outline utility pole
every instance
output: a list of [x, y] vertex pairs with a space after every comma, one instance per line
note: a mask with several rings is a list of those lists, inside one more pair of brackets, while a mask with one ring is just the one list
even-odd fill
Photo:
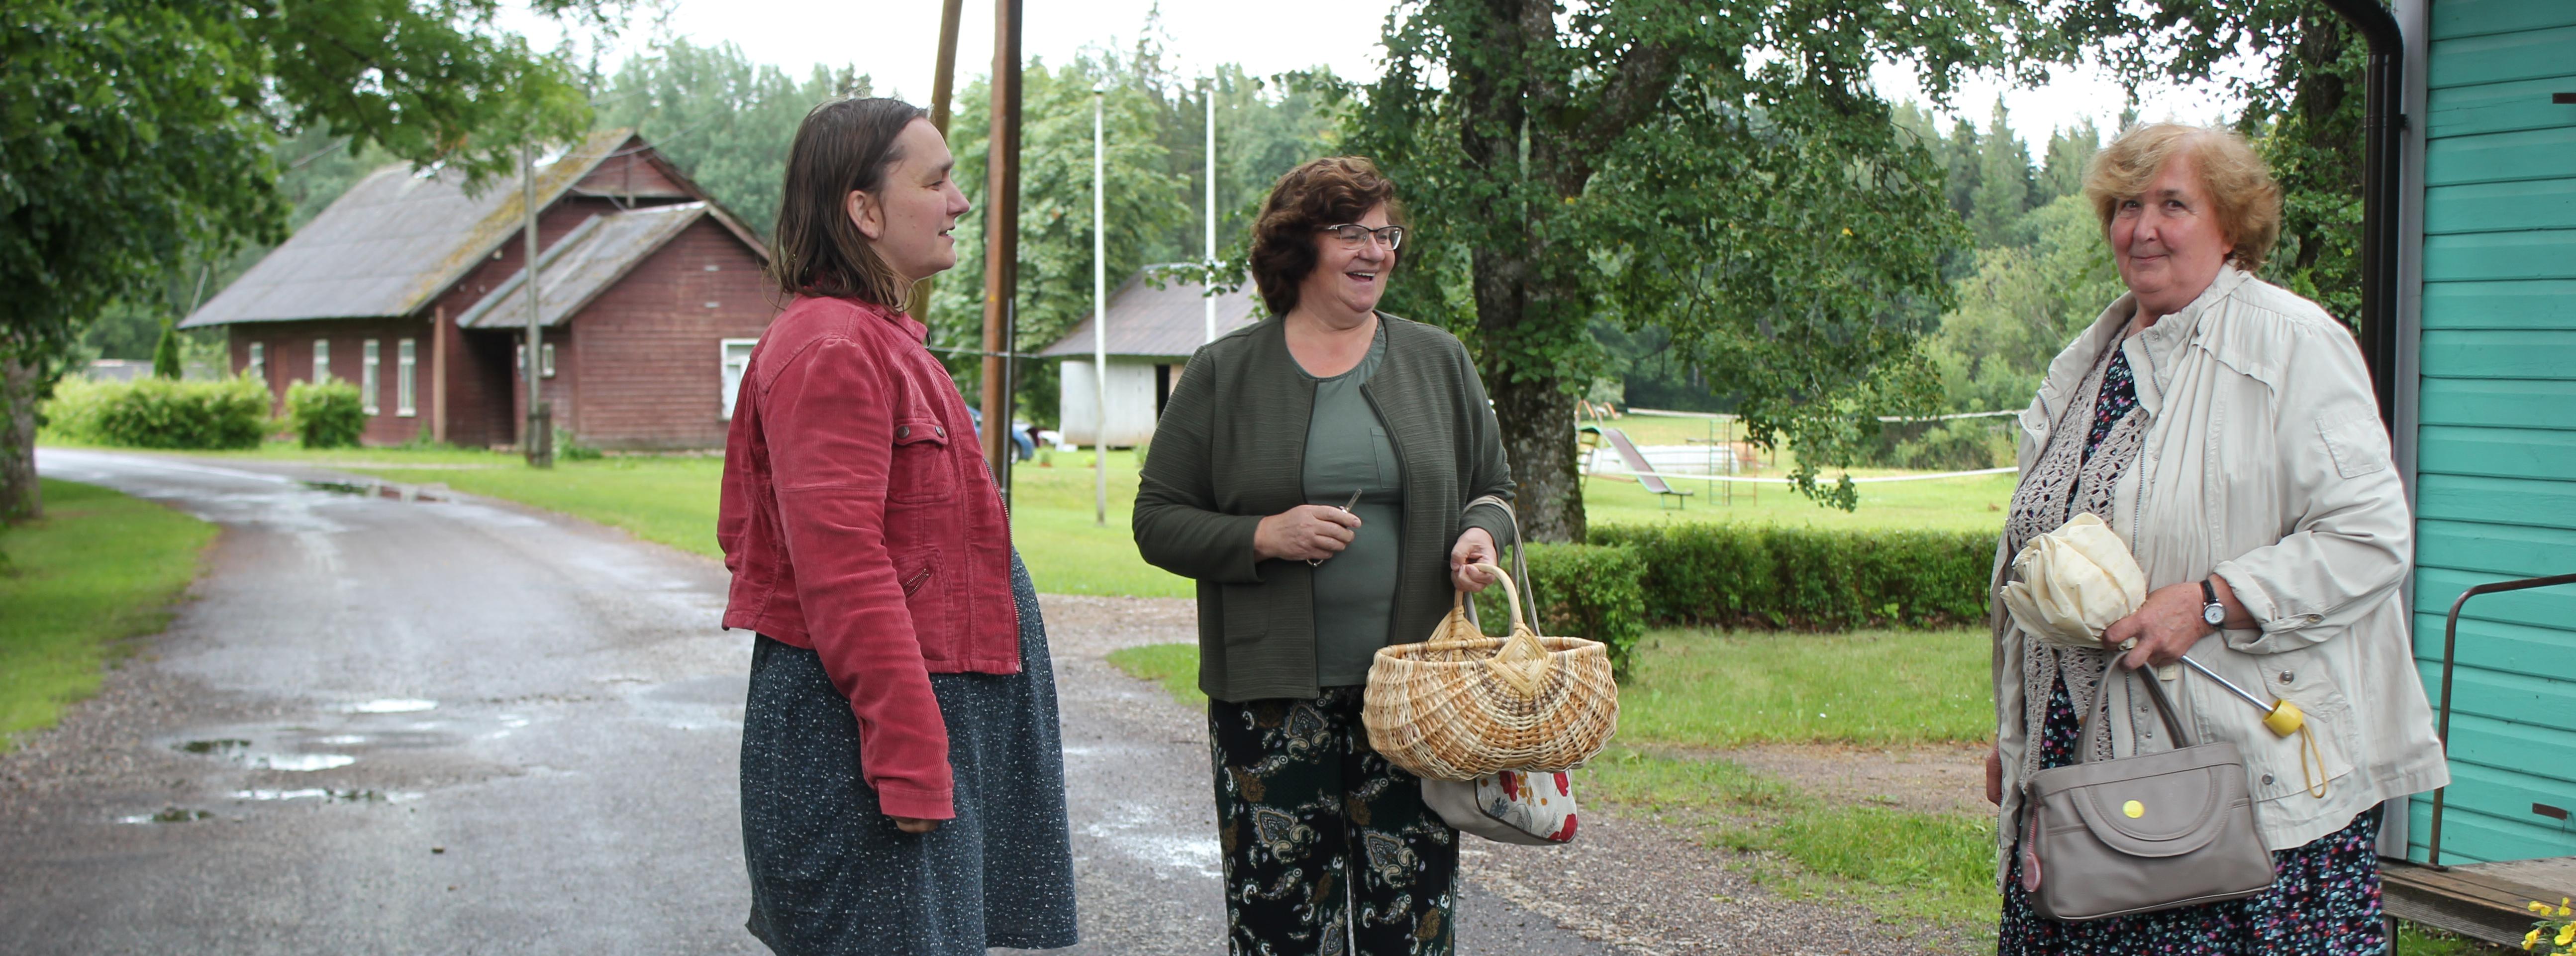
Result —
[[524, 427], [523, 444], [527, 462], [532, 468], [552, 468], [551, 411], [543, 398], [541, 373], [542, 331], [540, 314], [539, 245], [536, 186], [534, 180], [535, 145], [523, 146], [523, 190], [525, 253], [523, 294], [528, 302], [524, 370], [526, 385], [526, 422]]
[[1094, 373], [1096, 398], [1095, 425], [1096, 526], [1106, 527], [1109, 415], [1106, 402], [1106, 362], [1105, 335], [1108, 318], [1105, 309], [1105, 214], [1104, 91], [1095, 87], [1094, 158], [1094, 306], [1095, 352]]
[[1214, 126], [1216, 113], [1215, 104], [1217, 86], [1215, 78], [1210, 77], [1206, 97], [1205, 148], [1205, 263], [1207, 270], [1206, 282], [1203, 286], [1205, 326], [1205, 341], [1212, 342], [1217, 334], [1213, 288], [1216, 283], [1217, 249], [1216, 167]]
[[1008, 438], [1012, 368], [1007, 360], [1015, 349], [1015, 316], [1017, 233], [1022, 84], [1020, 61], [1021, 0], [996, 0], [996, 43], [990, 83], [990, 131], [989, 136], [982, 373], [983, 447], [993, 473], [1001, 479], [1006, 502], [1010, 494], [1011, 443]]
[[[944, 140], [950, 128], [954, 73], [962, 0], [943, 0], [941, 26], [931, 105], [932, 121]], [[924, 277], [912, 286], [906, 307], [907, 314], [925, 321], [936, 277]]]

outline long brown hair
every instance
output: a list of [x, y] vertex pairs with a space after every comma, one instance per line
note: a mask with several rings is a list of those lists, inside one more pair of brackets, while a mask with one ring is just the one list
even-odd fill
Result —
[[845, 210], [850, 191], [882, 194], [888, 170], [902, 158], [896, 140], [909, 122], [929, 115], [919, 107], [892, 98], [855, 98], [828, 102], [812, 108], [799, 127], [787, 161], [781, 204], [774, 231], [770, 276], [784, 294], [857, 299], [899, 310], [904, 304], [911, 284], [879, 256]]

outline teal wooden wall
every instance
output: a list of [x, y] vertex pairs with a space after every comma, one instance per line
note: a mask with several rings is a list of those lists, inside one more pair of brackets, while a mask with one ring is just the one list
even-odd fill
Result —
[[[2432, 0], [2428, 71], [2418, 437], [2418, 564], [2414, 595], [2416, 655], [2430, 695], [2437, 694], [2445, 615], [2462, 590], [2477, 583], [2576, 571], [2576, 105], [2552, 104], [2551, 93], [2576, 91], [2576, 0]], [[2450, 746], [2453, 777], [2444, 824], [2444, 863], [2576, 855], [2576, 825], [2533, 813], [2533, 803], [2576, 809], [2576, 586], [2485, 596], [2472, 601], [2460, 621]], [[2415, 800], [2408, 834], [2415, 860], [2422, 860], [2430, 835], [2430, 795]]]

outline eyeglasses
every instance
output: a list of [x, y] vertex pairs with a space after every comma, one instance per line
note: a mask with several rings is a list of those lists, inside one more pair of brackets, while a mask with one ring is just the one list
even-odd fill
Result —
[[1368, 242], [1372, 236], [1383, 242], [1386, 248], [1391, 251], [1399, 248], [1406, 234], [1405, 228], [1396, 224], [1372, 229], [1358, 223], [1317, 227], [1317, 231], [1332, 234], [1337, 237], [1345, 248], [1358, 249]]

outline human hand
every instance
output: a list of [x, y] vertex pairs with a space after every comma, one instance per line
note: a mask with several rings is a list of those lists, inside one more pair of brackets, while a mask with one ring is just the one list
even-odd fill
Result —
[[1999, 805], [2002, 794], [2002, 766], [1998, 744], [1990, 748], [1985, 760], [1985, 797], [1990, 803]]
[[2150, 592], [2137, 611], [2107, 626], [2100, 639], [2107, 650], [2121, 650], [2121, 645], [2134, 638], [2138, 642], [2119, 659], [2120, 667], [2133, 670], [2148, 665], [2165, 665], [2179, 661], [2200, 638], [2215, 631], [2202, 617], [2203, 595], [2198, 581], [2173, 584]]
[[942, 820], [912, 818], [889, 815], [900, 831], [909, 834], [925, 834], [936, 830], [941, 824]]
[[1450, 557], [1453, 585], [1459, 591], [1472, 594], [1479, 593], [1494, 582], [1490, 572], [1475, 565], [1495, 563], [1498, 559], [1497, 549], [1490, 533], [1483, 528], [1469, 527], [1462, 532], [1453, 547]]
[[1355, 514], [1330, 505], [1302, 505], [1262, 519], [1256, 530], [1254, 546], [1257, 559], [1296, 559], [1319, 561], [1330, 557], [1347, 548], [1362, 522]]

